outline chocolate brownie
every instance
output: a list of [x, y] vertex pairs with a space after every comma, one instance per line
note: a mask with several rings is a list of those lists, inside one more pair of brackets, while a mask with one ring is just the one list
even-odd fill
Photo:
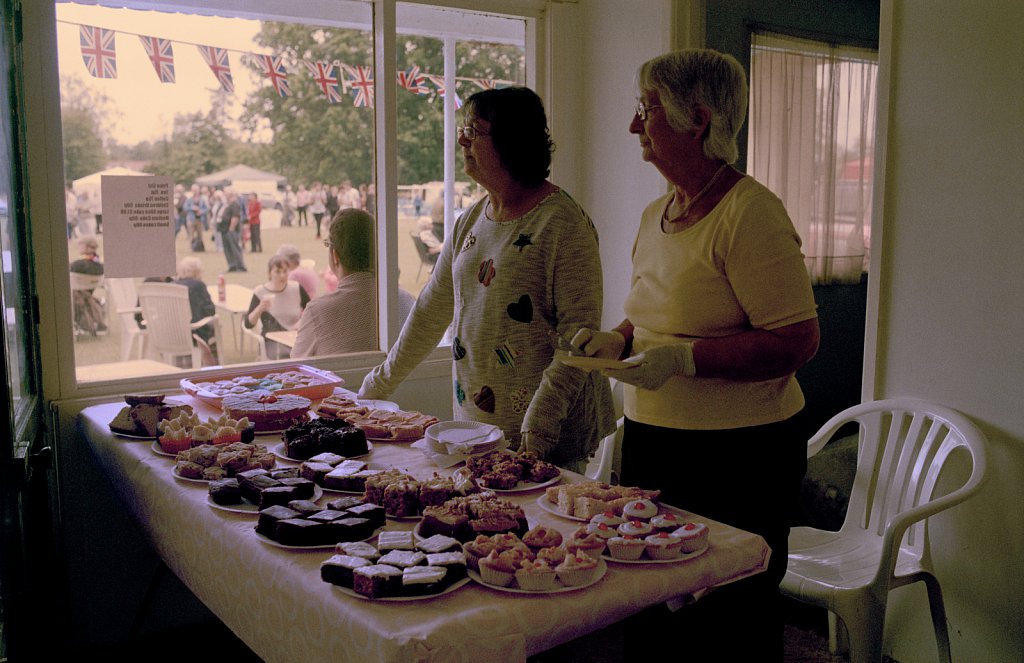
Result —
[[360, 557], [341, 554], [337, 554], [321, 563], [321, 579], [332, 584], [352, 589], [355, 569], [372, 565], [370, 560]]

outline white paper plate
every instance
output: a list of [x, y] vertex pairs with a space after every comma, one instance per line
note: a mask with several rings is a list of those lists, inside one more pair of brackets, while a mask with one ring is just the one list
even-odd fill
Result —
[[[289, 457], [285, 454], [284, 443], [283, 441], [275, 445], [269, 447], [269, 451], [282, 460], [292, 463], [300, 463], [305, 462], [304, 460], [294, 459]], [[373, 449], [373, 445], [368, 441], [367, 445], [368, 449], [368, 453], [358, 456], [345, 458], [366, 458]]]
[[551, 503], [546, 499], [546, 495], [543, 494], [537, 497], [536, 503], [538, 507], [547, 512], [558, 517], [569, 520], [581, 522], [589, 522], [589, 520], [581, 517], [567, 515], [558, 511], [555, 505]]
[[399, 405], [393, 401], [374, 399], [356, 399], [356, 402], [360, 405], [373, 409], [389, 411], [399, 411], [400, 409]]
[[151, 445], [151, 449], [155, 454], [172, 458], [176, 458], [177, 454], [164, 451], [160, 445], [158, 440], [154, 440]]
[[158, 436], [141, 436], [124, 433], [115, 431], [111, 428], [111, 432], [114, 436], [126, 439], [133, 440], [155, 440]]
[[[212, 508], [230, 512], [254, 515], [259, 514], [259, 506], [243, 499], [242, 503], [237, 504], [223, 505], [214, 502], [208, 492], [207, 497], [207, 504]], [[314, 493], [310, 500], [315, 501], [324, 495], [323, 490], [318, 486], [314, 486]]]
[[508, 489], [489, 488], [485, 486], [480, 486], [485, 489], [493, 491], [497, 493], [518, 493], [531, 491], [545, 488], [553, 485], [561, 481], [561, 473], [551, 479], [539, 483], [520, 481], [514, 488]]
[[710, 546], [706, 546], [705, 548], [691, 553], [685, 553], [681, 556], [677, 558], [664, 560], [656, 560], [646, 557], [646, 551], [639, 560], [629, 560], [617, 559], [613, 557], [606, 551], [600, 556], [605, 560], [618, 564], [641, 565], [664, 564], [670, 564], [690, 560], [700, 556], [707, 552]]
[[468, 570], [469, 577], [484, 587], [498, 591], [518, 594], [537, 595], [542, 595], [562, 593], [575, 591], [589, 587], [597, 583], [604, 577], [607, 572], [607, 566], [603, 559], [598, 560], [597, 573], [592, 581], [576, 586], [566, 586], [556, 581], [556, 588], [549, 590], [525, 590], [518, 588], [514, 579], [512, 587], [503, 587], [484, 582], [482, 578], [478, 572], [471, 569]]
[[426, 428], [424, 437], [430, 450], [435, 453], [452, 455], [484, 453], [496, 449], [504, 441], [504, 432], [496, 426], [470, 421], [441, 421]]
[[633, 367], [636, 364], [631, 364], [623, 361], [596, 357], [572, 355], [567, 355], [557, 354], [556, 358], [559, 362], [568, 366], [574, 367], [586, 370], [615, 369], [621, 369]]
[[384, 602], [403, 602], [427, 600], [436, 598], [453, 592], [467, 584], [471, 578], [466, 577], [448, 586], [442, 591], [435, 594], [429, 594], [413, 596], [372, 598], [367, 597], [345, 587], [333, 585], [334, 588], [345, 595], [367, 601]]

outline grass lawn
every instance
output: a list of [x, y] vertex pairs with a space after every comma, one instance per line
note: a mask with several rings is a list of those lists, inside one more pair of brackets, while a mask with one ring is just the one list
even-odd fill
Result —
[[[315, 239], [315, 226], [272, 227], [272, 222], [262, 228], [263, 253], [250, 253], [248, 243], [245, 249], [244, 260], [248, 271], [244, 273], [227, 273], [227, 264], [223, 254], [217, 251], [210, 231], [204, 234], [205, 252], [193, 253], [184, 231], [178, 233], [175, 244], [177, 258], [193, 255], [199, 258], [203, 265], [202, 280], [209, 284], [215, 284], [219, 274], [223, 273], [226, 281], [252, 288], [267, 280], [267, 262], [281, 244], [291, 244], [297, 247], [303, 259], [315, 260], [315, 269], [319, 274], [327, 265], [327, 251], [321, 239]], [[75, 365], [82, 366], [120, 362], [121, 324], [112, 306], [108, 304], [109, 335], [96, 337], [85, 335], [75, 336]], [[416, 296], [430, 278], [425, 267], [420, 274], [420, 260], [409, 234], [416, 228], [416, 217], [400, 216], [398, 224], [398, 257], [400, 272], [400, 286]], [[221, 350], [221, 360], [224, 365], [256, 361], [256, 352], [251, 340], [246, 346], [244, 355], [240, 353], [232, 333], [232, 322], [229, 314], [221, 311], [221, 340], [225, 347]], [[69, 255], [72, 260], [78, 257], [77, 239], [69, 241]], [[99, 233], [100, 257], [104, 256], [103, 243], [110, 238]], [[102, 297], [106, 294], [100, 289], [96, 294]]]

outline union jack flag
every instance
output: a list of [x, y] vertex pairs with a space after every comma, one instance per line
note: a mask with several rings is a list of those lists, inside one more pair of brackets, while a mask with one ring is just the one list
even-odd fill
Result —
[[269, 78], [276, 92], [282, 97], [287, 97], [291, 95], [290, 85], [287, 79], [287, 72], [280, 56], [261, 55], [259, 59], [264, 71], [264, 75]]
[[[445, 87], [444, 78], [442, 77], [427, 75], [426, 77], [436, 86], [438, 93], [442, 98], [445, 97], [446, 92]], [[454, 95], [454, 106], [456, 110], [462, 107], [463, 103], [456, 91]]]
[[372, 68], [368, 66], [356, 65], [349, 68], [353, 77], [348, 83], [349, 87], [354, 88], [354, 107], [374, 107], [374, 96], [372, 72]]
[[429, 94], [429, 89], [426, 83], [426, 76], [420, 73], [420, 69], [418, 65], [414, 65], [408, 71], [398, 71], [397, 74], [399, 86], [416, 94], [421, 95], [425, 95]]
[[230, 67], [230, 63], [227, 50], [223, 48], [208, 46], [197, 46], [205, 62], [207, 63], [223, 90], [230, 93], [234, 92], [234, 85]]
[[82, 57], [89, 72], [93, 77], [117, 79], [117, 73], [115, 43], [115, 31], [91, 26], [81, 25], [80, 30], [80, 40]]
[[314, 80], [324, 95], [330, 103], [339, 103], [341, 100], [341, 83], [340, 78], [335, 72], [334, 64], [323, 61], [311, 62], [303, 61], [313, 76]]
[[172, 42], [167, 39], [138, 35], [148, 56], [152, 63], [160, 81], [166, 83], [175, 83], [175, 71], [174, 67]]
[[473, 83], [480, 87], [480, 88], [484, 90], [497, 89], [497, 83], [492, 79], [471, 79]]

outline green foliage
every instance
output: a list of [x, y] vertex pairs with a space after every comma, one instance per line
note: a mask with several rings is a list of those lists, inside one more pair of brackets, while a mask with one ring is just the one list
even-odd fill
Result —
[[69, 183], [77, 179], [105, 168], [107, 159], [103, 144], [103, 120], [109, 116], [110, 101], [104, 96], [89, 90], [80, 79], [72, 77], [64, 77], [61, 84], [62, 94], [61, 98], [62, 128], [64, 148], [64, 169], [65, 181]]
[[228, 156], [229, 147], [233, 141], [226, 127], [223, 101], [217, 98], [207, 114], [199, 113], [175, 116], [171, 139], [163, 141], [157, 156], [148, 167], [152, 173], [171, 177], [174, 182], [188, 185], [197, 177], [223, 169], [229, 165]]

